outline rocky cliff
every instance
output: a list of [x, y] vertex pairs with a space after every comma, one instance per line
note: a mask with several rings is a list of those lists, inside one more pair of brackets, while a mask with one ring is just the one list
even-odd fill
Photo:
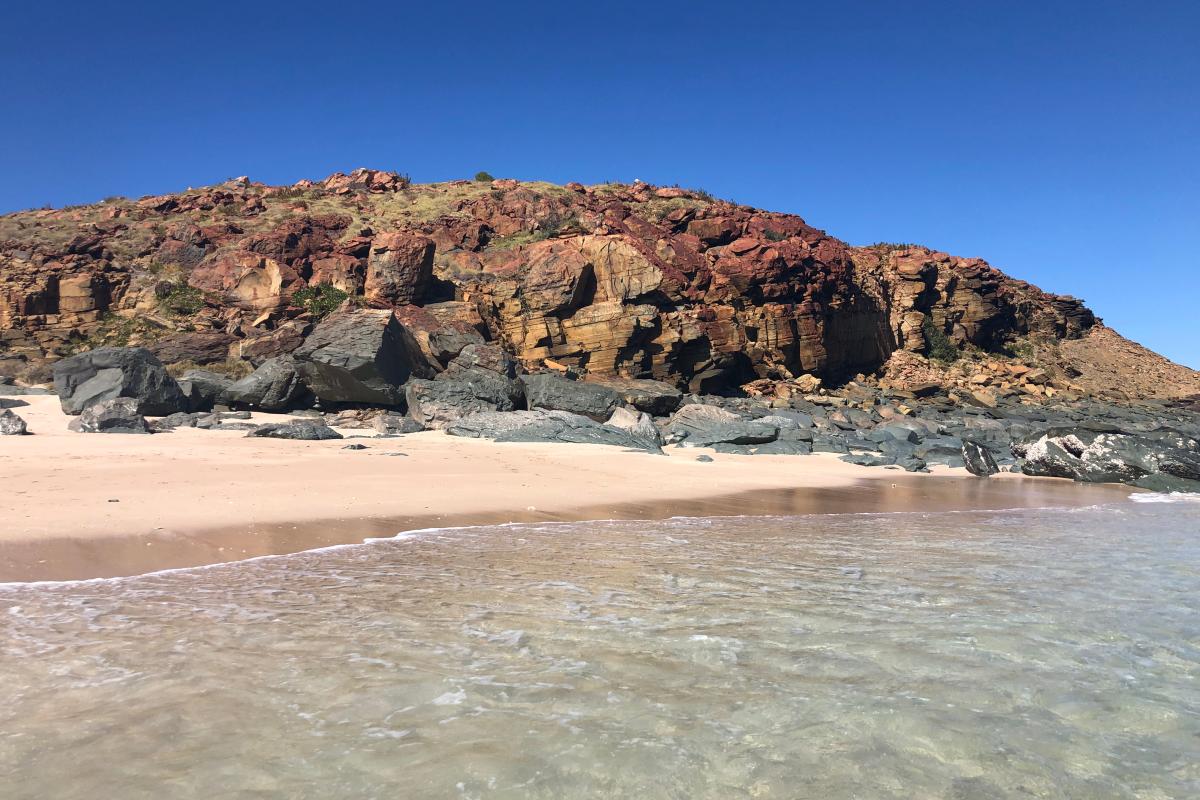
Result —
[[[811, 376], [832, 384], [859, 373], [895, 384], [931, 379], [963, 385], [1057, 387], [1059, 391], [1175, 396], [1200, 392], [1200, 375], [1141, 350], [1104, 328], [1081, 302], [1006, 276], [986, 263], [911, 245], [850, 246], [795, 217], [716, 200], [701, 192], [645, 185], [562, 186], [504, 180], [415, 185], [393, 173], [363, 170], [276, 188], [241, 179], [184, 193], [55, 210], [38, 210], [0, 216], [0, 373], [43, 382], [53, 360], [103, 344], [146, 344], [166, 363], [213, 365], [235, 372], [299, 349], [319, 317], [341, 303], [391, 310], [436, 372], [470, 343], [497, 341], [530, 373], [547, 367], [587, 375], [656, 378], [692, 392], [723, 393]], [[1046, 381], [1022, 381], [1031, 369], [1047, 370]], [[1128, 357], [1107, 358], [1111, 343]], [[1151, 361], [1153, 381], [1138, 379]]]

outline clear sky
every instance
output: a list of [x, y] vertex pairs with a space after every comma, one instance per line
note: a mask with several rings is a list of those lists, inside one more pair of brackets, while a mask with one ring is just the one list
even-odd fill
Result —
[[1016, 1], [643, 2], [280, 2], [60, 2], [5, 4], [0, 13], [0, 212], [180, 190], [244, 174], [272, 184], [363, 166], [398, 170], [421, 182], [467, 177], [479, 170], [526, 179], [678, 183], [768, 209], [794, 212], [850, 243], [917, 242], [989, 262], [1046, 289], [1083, 297], [1113, 328], [1181, 362], [1200, 369], [1200, 2]]

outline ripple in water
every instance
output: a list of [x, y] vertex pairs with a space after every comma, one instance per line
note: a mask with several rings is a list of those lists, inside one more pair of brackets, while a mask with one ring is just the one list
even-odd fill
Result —
[[506, 526], [445, 531], [348, 548], [113, 581], [0, 588], [0, 781], [4, 798], [702, 798], [1182, 798], [1200, 796], [1200, 504], [1130, 504], [1075, 510], [714, 519]]

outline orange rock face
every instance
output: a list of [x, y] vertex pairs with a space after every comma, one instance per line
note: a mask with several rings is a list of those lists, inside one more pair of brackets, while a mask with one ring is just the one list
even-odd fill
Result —
[[[764, 378], [783, 379], [809, 374], [835, 379], [881, 366], [896, 350], [925, 351], [925, 326], [932, 324], [952, 341], [991, 350], [1033, 331], [1057, 339], [1077, 339], [1096, 322], [1084, 305], [1009, 278], [982, 262], [910, 246], [851, 247], [794, 217], [726, 203], [684, 189], [617, 185], [561, 187], [504, 180], [411, 186], [401, 175], [364, 170], [288, 187], [266, 187], [243, 179], [189, 193], [0, 217], [0, 373], [36, 375], [49, 362], [111, 335], [115, 320], [136, 320], [135, 340], [209, 331], [232, 336], [231, 354], [273, 352], [297, 347], [313, 316], [292, 299], [301, 288], [329, 286], [373, 308], [392, 308], [434, 360], [444, 364], [457, 341], [496, 340], [530, 371], [551, 362], [582, 373], [663, 380], [693, 391], [712, 391]], [[161, 297], [194, 291], [198, 307], [163, 311]]]

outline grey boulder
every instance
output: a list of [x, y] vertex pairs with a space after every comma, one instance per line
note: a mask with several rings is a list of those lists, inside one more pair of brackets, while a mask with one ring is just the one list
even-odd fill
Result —
[[87, 433], [146, 434], [153, 432], [143, 415], [139, 413], [137, 399], [127, 397], [119, 397], [100, 402], [87, 408], [68, 424], [68, 429], [76, 432]]
[[389, 310], [361, 309], [337, 312], [321, 322], [294, 353], [298, 369], [314, 395], [325, 404], [356, 403], [396, 407], [404, 403], [402, 385], [413, 375], [424, 377], [432, 375], [415, 340]]
[[323, 423], [312, 421], [305, 420], [285, 423], [273, 423], [262, 425], [248, 431], [246, 437], [269, 438], [314, 441], [343, 439], [342, 435], [338, 433]]
[[26, 435], [28, 432], [26, 423], [22, 418], [10, 410], [6, 409], [0, 412], [0, 435]]
[[405, 388], [405, 396], [410, 417], [425, 429], [443, 429], [450, 423], [468, 415], [488, 411], [514, 411], [519, 397], [519, 384], [514, 392], [514, 382], [495, 374], [482, 371], [465, 371], [459, 380], [430, 380], [414, 379], [409, 381]]
[[126, 398], [134, 401], [137, 413], [152, 416], [162, 416], [186, 410], [186, 400], [177, 382], [169, 375], [159, 359], [146, 348], [101, 348], [66, 358], [56, 363], [53, 368], [55, 389], [65, 414], [78, 415], [89, 407], [108, 400]]
[[606, 421], [621, 401], [620, 395], [614, 390], [599, 384], [576, 381], [550, 373], [521, 376], [528, 408], [561, 411], [585, 416], [598, 422]]
[[972, 474], [979, 477], [989, 477], [1001, 471], [991, 452], [984, 446], [976, 442], [967, 440], [962, 443], [961, 455], [966, 469]]
[[190, 370], [177, 381], [186, 400], [188, 412], [201, 412], [210, 411], [224, 392], [233, 384], [232, 380], [222, 375], [206, 370]]
[[251, 374], [227, 386], [216, 399], [219, 403], [233, 407], [244, 407], [272, 411], [282, 411], [290, 408], [306, 395], [307, 390], [292, 356], [280, 356], [265, 361]]

